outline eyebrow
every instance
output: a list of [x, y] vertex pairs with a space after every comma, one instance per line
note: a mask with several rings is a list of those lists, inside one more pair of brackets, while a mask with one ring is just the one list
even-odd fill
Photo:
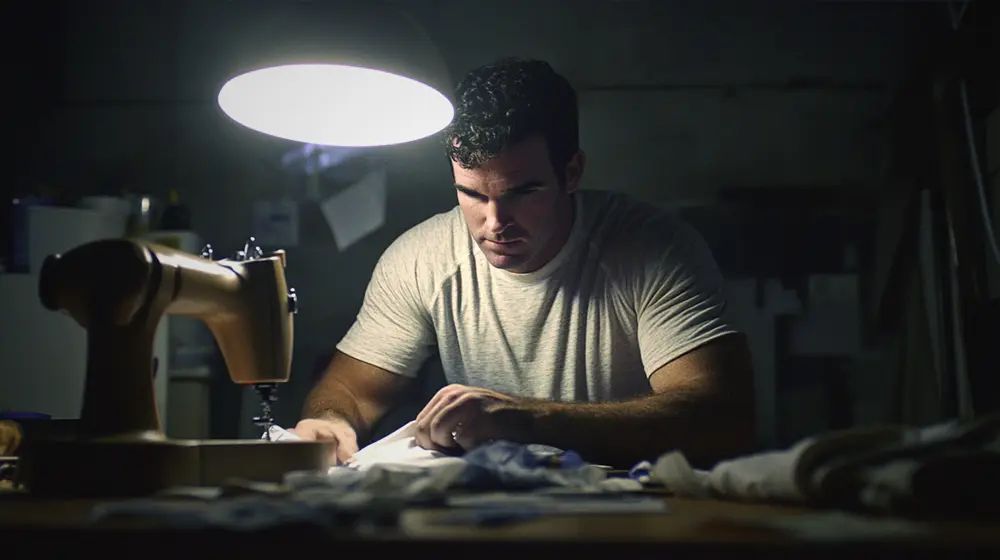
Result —
[[[538, 180], [530, 180], [506, 190], [504, 194], [515, 192], [522, 192], [526, 190], [545, 186], [545, 182]], [[485, 196], [474, 189], [456, 183], [455, 188], [459, 191], [470, 196], [477, 197]]]

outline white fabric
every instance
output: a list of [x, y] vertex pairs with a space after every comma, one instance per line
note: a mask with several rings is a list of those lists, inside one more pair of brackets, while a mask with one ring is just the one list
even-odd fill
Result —
[[658, 459], [651, 470], [650, 479], [666, 486], [677, 495], [704, 497], [714, 495], [750, 499], [799, 501], [805, 497], [796, 483], [795, 474], [802, 453], [813, 441], [805, 440], [787, 450], [762, 453], [723, 462], [709, 471], [693, 469], [681, 452], [667, 453]]
[[[425, 467], [438, 466], [461, 461], [461, 459], [436, 451], [424, 449], [416, 444], [416, 429], [415, 422], [411, 421], [391, 434], [361, 449], [343, 466], [358, 470], [366, 470], [375, 465], [407, 467]], [[274, 424], [269, 429], [272, 441], [293, 440], [301, 439], [296, 435]]]
[[[692, 469], [682, 452], [673, 452], [662, 455], [650, 468], [650, 481], [661, 484], [679, 496], [716, 496], [752, 500], [811, 501], [824, 495], [824, 478], [834, 469], [850, 468], [864, 484], [855, 500], [872, 508], [888, 508], [894, 502], [911, 497], [914, 491], [912, 476], [928, 460], [940, 456], [931, 450], [946, 444], [971, 450], [993, 447], [1000, 450], [1000, 415], [969, 424], [950, 421], [922, 428], [891, 426], [850, 429], [806, 438], [786, 450], [764, 452], [721, 462], [709, 471]], [[869, 464], [862, 460], [855, 465], [850, 462], [859, 457], [871, 456], [876, 453], [886, 454], [886, 459]], [[970, 433], [987, 434], [980, 437], [985, 444], [973, 439], [963, 443]], [[900, 455], [894, 458], [888, 453]]]
[[348, 461], [347, 466], [358, 469], [364, 470], [378, 464], [384, 465], [389, 464], [414, 466], [419, 467], [437, 466], [462, 460], [437, 451], [424, 449], [416, 444], [416, 422], [411, 421], [391, 434], [361, 449]]
[[448, 382], [477, 386], [524, 397], [568, 401], [609, 401], [650, 394], [648, 376], [669, 361], [713, 339], [736, 331], [727, 320], [722, 279], [707, 246], [694, 230], [674, 216], [621, 194], [584, 190], [577, 194], [573, 231], [562, 251], [542, 269], [529, 274], [515, 274], [492, 267], [473, 240], [459, 208], [434, 216], [405, 232], [386, 250], [376, 266], [356, 321], [337, 347], [341, 352], [394, 373], [412, 377], [436, 346]]

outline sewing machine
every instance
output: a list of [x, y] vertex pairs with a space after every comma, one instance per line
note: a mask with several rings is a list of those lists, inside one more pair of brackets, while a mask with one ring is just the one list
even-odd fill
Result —
[[289, 380], [293, 342], [293, 318], [298, 300], [285, 281], [286, 254], [281, 250], [265, 254], [251, 240], [233, 258], [214, 261], [210, 246], [199, 256], [137, 240], [109, 239], [81, 245], [62, 255], [47, 256], [40, 274], [38, 295], [46, 309], [66, 313], [87, 330], [86, 378], [78, 432], [74, 436], [28, 443], [20, 469], [22, 482], [33, 495], [144, 495], [175, 486], [216, 486], [231, 478], [278, 482], [286, 471], [326, 469], [329, 463], [330, 445], [321, 442], [241, 440], [178, 440], [166, 438], [159, 421], [154, 392], [153, 340], [163, 315], [182, 315], [201, 319], [212, 332], [234, 384], [255, 386], [262, 401], [262, 414], [254, 420], [265, 429], [271, 424], [270, 408], [277, 385]]

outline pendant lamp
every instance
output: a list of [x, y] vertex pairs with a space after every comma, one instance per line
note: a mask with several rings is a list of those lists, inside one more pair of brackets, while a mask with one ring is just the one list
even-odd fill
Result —
[[417, 21], [389, 2], [368, 1], [292, 1], [233, 3], [244, 8], [230, 23], [238, 28], [226, 30], [239, 36], [242, 49], [229, 53], [232, 63], [218, 92], [219, 107], [231, 120], [261, 133], [298, 142], [329, 146], [356, 147], [382, 146], [413, 141], [435, 134], [451, 122], [454, 112], [451, 96], [451, 80], [442, 56]]

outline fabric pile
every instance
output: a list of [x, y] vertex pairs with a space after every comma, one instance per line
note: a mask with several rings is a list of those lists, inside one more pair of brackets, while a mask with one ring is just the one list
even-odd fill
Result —
[[[635, 497], [630, 494], [643, 488], [640, 482], [624, 478], [609, 478], [605, 468], [585, 463], [578, 454], [542, 445], [524, 445], [501, 441], [479, 447], [459, 458], [419, 447], [415, 441], [415, 425], [411, 422], [388, 436], [360, 450], [347, 465], [331, 467], [327, 472], [288, 472], [282, 485], [246, 484], [214, 489], [173, 489], [168, 495], [201, 499], [180, 503], [173, 499], [153, 499], [103, 504], [93, 509], [91, 520], [96, 523], [139, 517], [152, 518], [169, 525], [184, 528], [212, 528], [239, 531], [294, 525], [329, 530], [346, 527], [393, 525], [404, 508], [416, 506], [447, 505], [464, 510], [464, 515], [451, 517], [449, 522], [481, 523], [502, 518], [507, 522], [560, 513], [642, 511], [663, 511], [666, 505], [659, 497]], [[272, 442], [297, 437], [275, 425], [269, 429]], [[489, 495], [489, 500], [462, 500], [462, 495]]]
[[[128, 517], [147, 517], [181, 528], [213, 528], [238, 531], [295, 526], [337, 531], [346, 527], [383, 527], [396, 524], [400, 513], [408, 507], [446, 505], [454, 510], [447, 523], [511, 522], [564, 513], [642, 513], [666, 511], [666, 503], [657, 495], [642, 495], [641, 490], [657, 486], [681, 497], [718, 497], [748, 501], [786, 502], [891, 513], [940, 515], [1000, 513], [1000, 418], [1000, 414], [971, 422], [948, 422], [924, 428], [886, 427], [847, 430], [806, 438], [789, 449], [749, 455], [720, 463], [711, 470], [695, 470], [680, 452], [667, 453], [655, 461], [638, 463], [625, 478], [608, 477], [607, 469], [584, 462], [576, 453], [541, 445], [522, 445], [498, 440], [457, 458], [416, 446], [413, 422], [358, 452], [348, 464], [331, 468], [326, 472], [291, 472], [280, 485], [245, 484], [213, 489], [176, 489], [168, 494], [201, 499], [182, 501], [159, 499], [103, 504], [93, 510], [93, 520], [98, 523]], [[297, 436], [275, 426], [269, 434], [273, 442]]]
[[639, 463], [630, 471], [634, 478], [648, 484], [662, 485], [676, 495], [690, 497], [721, 497], [752, 501], [804, 503], [888, 513], [928, 515], [975, 515], [1000, 513], [1000, 481], [996, 475], [1000, 470], [1000, 414], [969, 422], [952, 421], [923, 428], [911, 428], [894, 426], [845, 430], [807, 438], [786, 450], [761, 453], [723, 462], [708, 471], [692, 469], [682, 453], [667, 453], [654, 462]]
[[[336, 485], [356, 487], [374, 480], [383, 480], [390, 476], [396, 481], [411, 479], [418, 484], [404, 484], [392, 490], [408, 496], [420, 496], [430, 490], [460, 489], [472, 491], [507, 490], [532, 490], [550, 488], [571, 488], [578, 491], [626, 490], [642, 490], [639, 482], [608, 479], [606, 469], [586, 462], [575, 452], [537, 444], [516, 444], [504, 441], [498, 441], [476, 448], [459, 458], [417, 446], [415, 422], [410, 422], [388, 436], [360, 450], [347, 464], [330, 468], [324, 480]], [[277, 426], [271, 426], [270, 436], [272, 441], [298, 439], [295, 435]], [[294, 473], [292, 479], [298, 476], [314, 477], [317, 473]]]

